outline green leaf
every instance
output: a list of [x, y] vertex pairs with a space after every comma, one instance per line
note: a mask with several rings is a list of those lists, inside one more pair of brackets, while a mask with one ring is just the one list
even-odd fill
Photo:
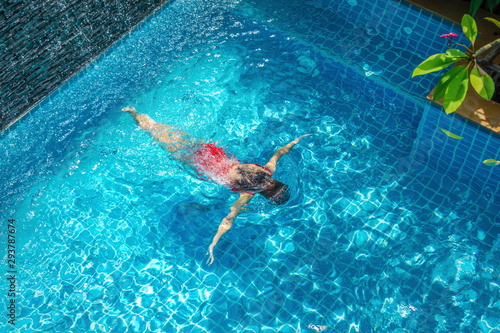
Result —
[[437, 85], [434, 91], [433, 100], [436, 101], [444, 97], [446, 89], [451, 81], [457, 74], [459, 71], [463, 70], [463, 66], [455, 66], [448, 71], [442, 76]]
[[456, 66], [461, 68], [461, 70], [457, 72], [455, 76], [451, 78], [449, 83], [446, 88], [444, 96], [443, 106], [446, 113], [448, 114], [453, 112], [457, 110], [459, 106], [463, 103], [467, 93], [469, 83], [468, 70], [468, 66]]
[[489, 101], [493, 96], [495, 89], [495, 84], [492, 78], [488, 74], [481, 75], [475, 66], [470, 73], [470, 81], [472, 86], [477, 93], [483, 98]]
[[475, 41], [478, 33], [477, 25], [474, 19], [470, 15], [466, 14], [465, 14], [462, 19], [461, 23], [463, 32], [467, 38], [471, 41], [473, 45]]
[[481, 5], [483, 1], [484, 0], [472, 0], [470, 6], [470, 15], [475, 16], [477, 12], [477, 11]]
[[439, 53], [441, 54], [436, 54], [429, 57], [416, 67], [412, 74], [412, 77], [438, 71], [443, 69], [447, 67], [460, 59], [460, 58], [450, 56], [446, 53]]
[[482, 163], [488, 166], [495, 166], [500, 164], [500, 161], [495, 159], [487, 159], [482, 162]]
[[447, 55], [452, 58], [468, 58], [469, 56], [467, 54], [460, 50], [456, 49], [448, 49], [446, 52]]
[[438, 127], [440, 130], [448, 136], [454, 139], [463, 139], [463, 137], [457, 135], [440, 127]]
[[492, 11], [493, 13], [493, 9], [494, 10], [496, 5], [500, 3], [500, 1], [496, 0], [487, 0], [488, 7], [491, 13]]
[[490, 22], [494, 24], [499, 28], [500, 28], [500, 21], [497, 20], [489, 17], [486, 17], [485, 19]]

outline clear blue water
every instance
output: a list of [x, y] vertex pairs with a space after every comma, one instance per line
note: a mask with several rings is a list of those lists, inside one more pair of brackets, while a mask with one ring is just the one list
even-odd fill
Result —
[[[418, 149], [427, 142], [419, 129], [425, 112], [433, 108], [420, 98], [428, 81], [409, 81], [406, 76], [413, 68], [401, 63], [418, 63], [429, 50], [407, 50], [422, 33], [409, 34], [416, 26], [391, 32], [392, 24], [376, 24], [375, 17], [400, 11], [441, 25], [398, 2], [380, 1], [363, 7], [353, 1], [334, 3], [323, 1], [293, 2], [179, 0], [157, 13], [2, 136], [2, 226], [8, 218], [16, 219], [19, 293], [18, 323], [14, 328], [2, 321], [0, 326], [14, 332], [313, 332], [321, 328], [328, 332], [498, 332], [500, 299], [498, 197], [471, 187], [462, 174], [432, 171]], [[294, 187], [291, 202], [281, 207], [268, 205], [261, 197], [254, 200], [216, 247], [216, 263], [206, 266], [207, 246], [236, 195], [213, 183], [201, 181], [175, 161], [120, 109], [129, 104], [160, 122], [174, 125], [200, 139], [217, 142], [243, 161], [264, 163], [278, 147], [305, 133], [312, 133], [283, 158], [276, 177]], [[353, 17], [371, 9], [372, 21]], [[397, 72], [400, 83], [391, 85]], [[7, 229], [1, 228], [2, 243]]]

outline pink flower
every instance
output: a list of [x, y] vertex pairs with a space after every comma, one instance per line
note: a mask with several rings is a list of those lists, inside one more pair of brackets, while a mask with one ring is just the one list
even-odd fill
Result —
[[439, 37], [441, 38], [445, 38], [458, 37], [458, 34], [454, 33], [450, 33], [448, 34], [444, 34]]

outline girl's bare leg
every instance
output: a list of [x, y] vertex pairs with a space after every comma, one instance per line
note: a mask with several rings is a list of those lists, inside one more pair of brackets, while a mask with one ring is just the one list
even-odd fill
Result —
[[149, 131], [153, 138], [165, 144], [165, 148], [170, 152], [176, 156], [180, 154], [182, 149], [192, 146], [194, 143], [185, 139], [189, 136], [182, 132], [176, 131], [172, 126], [168, 126], [160, 123], [155, 122], [152, 118], [145, 114], [138, 114], [135, 108], [131, 107], [126, 107], [121, 110], [130, 113], [134, 118], [140, 127]]

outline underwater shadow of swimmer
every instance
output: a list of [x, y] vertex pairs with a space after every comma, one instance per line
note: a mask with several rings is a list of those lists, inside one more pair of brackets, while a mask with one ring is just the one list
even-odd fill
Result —
[[211, 231], [208, 225], [203, 224], [204, 219], [203, 217], [208, 215], [212, 211], [214, 210], [212, 205], [203, 205], [196, 202], [187, 202], [185, 203], [177, 204], [171, 213], [162, 219], [162, 223], [167, 231], [165, 234], [168, 237], [172, 237], [172, 235], [178, 236], [184, 244], [194, 243], [197, 238], [201, 243], [205, 238], [207, 233]]

